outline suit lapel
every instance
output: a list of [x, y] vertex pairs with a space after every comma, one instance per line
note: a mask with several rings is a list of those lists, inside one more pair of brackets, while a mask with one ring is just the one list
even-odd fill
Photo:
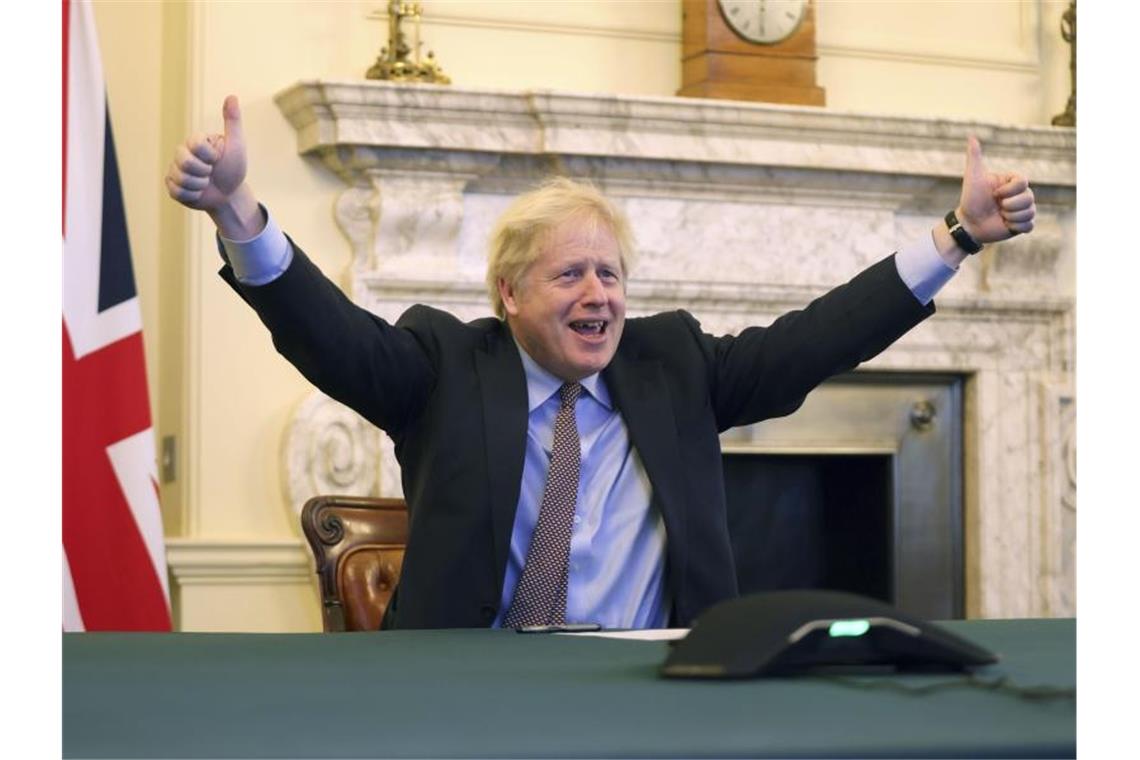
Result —
[[475, 352], [476, 368], [479, 378], [483, 415], [483, 428], [492, 516], [493, 547], [498, 589], [502, 586], [520, 489], [524, 461], [528, 420], [526, 380], [519, 354], [504, 324], [503, 329], [488, 336], [485, 348]]
[[[628, 428], [631, 442], [638, 452], [652, 485], [654, 502], [661, 511], [665, 523], [672, 582], [680, 585], [686, 576], [687, 555], [683, 550], [687, 533], [682, 460], [678, 443], [678, 431], [665, 378], [660, 362], [624, 356], [620, 349], [603, 375]], [[674, 588], [674, 598], [679, 598], [680, 586]]]

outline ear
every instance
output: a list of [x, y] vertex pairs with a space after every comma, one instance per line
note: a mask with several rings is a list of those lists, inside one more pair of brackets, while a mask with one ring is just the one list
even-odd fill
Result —
[[511, 316], [517, 316], [518, 312], [517, 298], [517, 288], [504, 278], [500, 277], [498, 280], [498, 290], [506, 312]]

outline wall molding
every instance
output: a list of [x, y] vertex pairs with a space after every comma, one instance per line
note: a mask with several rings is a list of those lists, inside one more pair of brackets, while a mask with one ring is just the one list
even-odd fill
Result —
[[817, 45], [817, 51], [820, 58], [830, 57], [882, 61], [897, 63], [936, 66], [955, 68], [969, 68], [1037, 75], [1040, 73], [1040, 59], [1028, 52], [1020, 57], [992, 58], [981, 56], [963, 56], [934, 52], [920, 52], [859, 46], [825, 45]]
[[[422, 19], [422, 27], [429, 30], [433, 27], [447, 27], [579, 37], [590, 37], [676, 45], [678, 49], [678, 67], [682, 38], [679, 23], [676, 31], [583, 24], [515, 21], [504, 19], [481, 18], [457, 14], [443, 14], [434, 12]], [[957, 68], [961, 67], [1035, 75], [1039, 73], [1040, 57], [1027, 50], [1016, 56], [995, 57], [979, 56], [964, 56], [947, 53], [853, 45], [837, 45], [819, 44], [816, 49], [820, 57], [849, 58]], [[366, 14], [368, 21], [380, 21], [387, 25], [388, 13], [379, 10]]]
[[263, 585], [267, 584], [302, 585], [310, 581], [314, 573], [313, 562], [303, 541], [295, 539], [239, 540], [192, 538], [166, 538], [167, 561], [172, 579], [180, 587], [196, 585]]
[[[608, 38], [675, 44], [679, 45], [681, 41], [680, 31], [676, 32], [600, 25], [528, 22], [486, 18], [432, 12], [421, 19], [422, 28], [429, 29], [433, 26], [484, 29], [495, 31], [509, 31], [529, 33]], [[387, 24], [388, 13], [377, 10], [366, 15], [367, 20], [379, 20]]]

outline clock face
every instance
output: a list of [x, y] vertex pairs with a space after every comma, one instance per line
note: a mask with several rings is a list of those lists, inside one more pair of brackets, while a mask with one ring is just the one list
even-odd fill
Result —
[[726, 21], [733, 30], [745, 40], [760, 44], [775, 44], [788, 38], [796, 31], [806, 14], [808, 0], [718, 0], [719, 7]]

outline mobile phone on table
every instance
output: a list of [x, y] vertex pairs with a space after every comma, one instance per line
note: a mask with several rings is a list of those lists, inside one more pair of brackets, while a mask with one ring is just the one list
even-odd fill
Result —
[[532, 625], [520, 626], [515, 630], [519, 633], [533, 634], [538, 633], [571, 633], [592, 632], [601, 630], [602, 626], [598, 623], [567, 623], [565, 624], [539, 625]]

